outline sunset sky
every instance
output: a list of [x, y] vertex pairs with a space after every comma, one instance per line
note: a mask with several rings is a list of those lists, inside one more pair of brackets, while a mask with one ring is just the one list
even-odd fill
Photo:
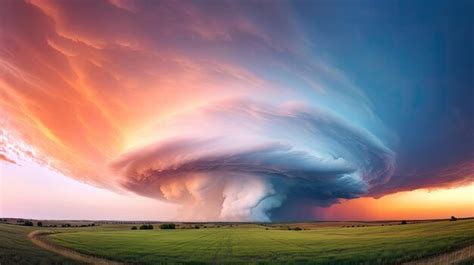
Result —
[[369, 220], [441, 218], [474, 216], [474, 54], [473, 1], [288, 1], [136, 1], [132, 0], [86, 1], [5, 0], [0, 2], [0, 216], [49, 219], [75, 219], [267, 221], [292, 220]]

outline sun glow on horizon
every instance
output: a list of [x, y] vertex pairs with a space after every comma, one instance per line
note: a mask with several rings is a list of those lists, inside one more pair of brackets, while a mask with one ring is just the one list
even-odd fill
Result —
[[474, 183], [471, 182], [471, 185], [446, 188], [426, 189], [420, 189], [389, 194], [377, 199], [366, 197], [350, 200], [346, 200], [321, 211], [323, 209], [316, 209], [316, 212], [320, 212], [323, 219], [328, 220], [390, 220], [413, 219], [446, 219], [451, 216], [462, 217], [474, 217]]

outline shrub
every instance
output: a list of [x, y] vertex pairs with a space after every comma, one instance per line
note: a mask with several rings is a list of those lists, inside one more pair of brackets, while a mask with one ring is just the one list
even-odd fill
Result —
[[26, 226], [33, 226], [33, 222], [29, 221], [25, 221], [24, 224]]
[[450, 221], [457, 221], [457, 218], [455, 216], [451, 216]]
[[293, 230], [297, 231], [301, 231], [303, 229], [299, 227], [295, 227]]
[[172, 223], [164, 223], [166, 224], [161, 224], [160, 227], [160, 229], [175, 229], [176, 227], [176, 225]]
[[137, 228], [138, 227], [135, 226], [131, 227], [131, 230], [137, 230]]
[[37, 222], [37, 226], [40, 227], [44, 226], [43, 225], [42, 222]]
[[407, 224], [407, 223], [404, 219], [401, 223], [401, 225], [403, 225]]
[[142, 230], [149, 230], [154, 229], [153, 225], [149, 224], [144, 224], [140, 226], [139, 229]]

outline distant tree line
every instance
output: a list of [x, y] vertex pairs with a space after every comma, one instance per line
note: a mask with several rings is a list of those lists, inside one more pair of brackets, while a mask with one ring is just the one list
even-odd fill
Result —
[[[62, 228], [71, 227], [92, 227], [96, 225], [94, 223], [88, 224], [74, 225], [68, 224], [70, 223], [56, 224], [43, 224], [43, 222], [42, 221], [38, 221], [37, 223], [36, 221], [36, 226], [41, 227], [64, 227]], [[34, 226], [34, 225], [33, 221], [27, 220], [18, 220], [16, 221], [18, 225], [29, 226]]]
[[[136, 229], [143, 230], [149, 230], [154, 229], [154, 226], [150, 224], [141, 224], [137, 229], [137, 226], [133, 226], [132, 225], [131, 230], [138, 230]], [[164, 223], [159, 226], [160, 229], [176, 229], [176, 225], [173, 223]]]
[[153, 225], [149, 224], [144, 224], [140, 226], [139, 229], [142, 230], [150, 230], [154, 229]]
[[176, 227], [176, 225], [172, 223], [165, 223], [160, 225], [160, 229], [175, 229]]
[[[304, 230], [302, 228], [298, 227], [292, 228], [288, 226], [288, 228], [286, 229], [290, 230], [299, 231]], [[267, 228], [266, 230], [268, 230]]]

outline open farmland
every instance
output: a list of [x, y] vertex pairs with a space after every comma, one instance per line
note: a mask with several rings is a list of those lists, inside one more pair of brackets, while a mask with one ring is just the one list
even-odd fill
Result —
[[46, 251], [32, 243], [28, 238], [28, 234], [33, 231], [38, 229], [38, 227], [28, 227], [17, 225], [0, 224], [0, 264], [72, 264], [76, 264], [78, 263], [53, 253]]
[[332, 263], [345, 264], [394, 264], [427, 257], [451, 251], [474, 243], [474, 220], [462, 220], [454, 222], [446, 221], [403, 225], [354, 227], [316, 227], [303, 231], [286, 230], [256, 225], [195, 229], [157, 230], [102, 230], [92, 229], [88, 230], [53, 234], [48, 237], [49, 242], [86, 254], [129, 263], [241, 263], [301, 263], [324, 264]]

